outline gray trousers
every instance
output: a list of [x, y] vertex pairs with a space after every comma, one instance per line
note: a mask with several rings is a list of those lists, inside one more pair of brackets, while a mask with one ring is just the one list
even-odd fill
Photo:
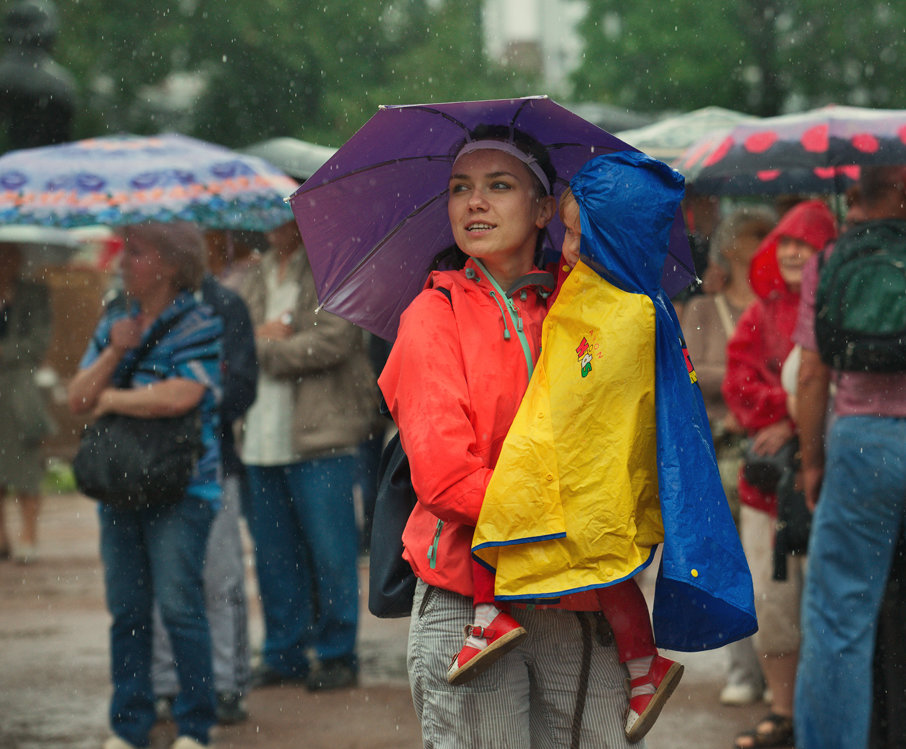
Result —
[[[452, 659], [464, 643], [463, 627], [474, 620], [471, 599], [418, 582], [408, 640], [408, 670], [414, 706], [421, 724], [424, 746], [430, 749], [572, 749], [576, 747], [619, 749], [629, 746], [624, 733], [624, 716], [628, 705], [627, 672], [617, 658], [609, 626], [601, 615], [552, 609], [532, 610], [513, 607], [511, 613], [529, 632], [521, 644], [494, 664], [489, 670], [465, 685], [451, 686], [444, 677]], [[643, 749], [644, 741], [631, 746]]]
[[760, 665], [758, 656], [755, 649], [752, 636], [729, 644], [724, 647], [727, 657], [727, 684], [735, 686], [751, 685], [758, 694], [766, 688]]
[[[211, 636], [214, 683], [216, 693], [244, 692], [250, 675], [247, 611], [243, 557], [239, 523], [240, 499], [240, 483], [237, 476], [228, 476], [223, 481], [222, 507], [213, 521], [207, 545], [204, 572], [206, 608]], [[179, 690], [170, 642], [158, 610], [155, 606], [152, 669], [152, 684], [156, 696], [175, 696]]]

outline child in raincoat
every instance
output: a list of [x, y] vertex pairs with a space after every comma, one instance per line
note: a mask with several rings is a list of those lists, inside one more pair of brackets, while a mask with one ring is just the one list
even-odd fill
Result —
[[[662, 639], [673, 649], [693, 650], [725, 644], [755, 630], [751, 582], [720, 484], [703, 405], [672, 309], [658, 290], [671, 222], [682, 195], [682, 178], [664, 165], [640, 154], [627, 152], [596, 157], [574, 179], [559, 208], [567, 232], [563, 248], [564, 270], [570, 270], [544, 324], [541, 360], [508, 436], [488, 488], [473, 542], [475, 625], [447, 675], [452, 684], [467, 681], [509, 650], [526, 634], [524, 628], [509, 628], [493, 601], [543, 602], [578, 590], [594, 590], [613, 631], [620, 657], [630, 673], [632, 691], [624, 729], [630, 741], [639, 741], [650, 729], [682, 675], [683, 666], [658, 654], [645, 599], [632, 577], [650, 563], [656, 546], [664, 540], [667, 574], [662, 567], [658, 583], [667, 619], [686, 618], [696, 632], [661, 618]], [[547, 478], [538, 492], [523, 477], [538, 474]], [[580, 237], [595, 269], [578, 261]], [[683, 435], [682, 458], [674, 461], [678, 433]], [[676, 547], [664, 534], [665, 525], [675, 530]], [[726, 555], [727, 567], [713, 563], [713, 554]], [[600, 227], [610, 225], [614, 233], [602, 236]], [[597, 231], [586, 239], [586, 221]], [[664, 398], [673, 402], [668, 418]], [[689, 514], [678, 526], [676, 514]], [[679, 561], [685, 570], [670, 570]], [[665, 523], [660, 512], [668, 504]]]

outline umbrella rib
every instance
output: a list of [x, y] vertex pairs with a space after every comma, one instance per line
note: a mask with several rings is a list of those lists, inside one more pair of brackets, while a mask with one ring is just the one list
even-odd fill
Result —
[[[336, 290], [340, 288], [384, 246], [398, 233], [402, 230], [406, 223], [426, 210], [445, 195], [449, 191], [445, 188], [444, 190], [416, 208], [395, 225], [392, 231], [387, 234], [365, 255], [356, 264], [334, 287]], [[329, 294], [321, 303], [319, 307], [323, 307], [332, 299], [336, 292], [334, 291]]]
[[306, 191], [305, 187], [313, 180], [307, 180], [299, 189], [299, 194], [304, 194], [324, 187], [328, 185], [332, 185], [342, 180], [382, 167], [409, 161], [449, 161], [453, 158], [449, 155], [441, 155], [419, 155], [390, 159], [360, 167], [353, 170], [342, 175], [330, 176], [327, 181], [317, 184], [311, 184], [310, 189]]

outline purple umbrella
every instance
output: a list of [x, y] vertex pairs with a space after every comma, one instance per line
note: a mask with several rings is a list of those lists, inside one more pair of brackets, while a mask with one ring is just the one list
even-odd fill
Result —
[[[582, 165], [596, 154], [635, 149], [544, 96], [517, 99], [383, 107], [307, 181], [289, 199], [311, 262], [320, 301], [324, 308], [390, 341], [395, 338], [401, 313], [423, 288], [432, 258], [454, 243], [447, 212], [447, 185], [456, 148], [478, 124], [513, 126], [546, 144], [558, 177], [553, 193], [558, 196]], [[662, 282], [670, 296], [695, 279], [683, 218], [678, 211]], [[550, 228], [552, 252], [559, 253], [564, 228], [556, 218]]]

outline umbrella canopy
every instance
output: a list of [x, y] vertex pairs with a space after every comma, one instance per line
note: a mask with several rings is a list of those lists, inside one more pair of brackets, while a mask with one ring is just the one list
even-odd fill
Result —
[[725, 133], [709, 135], [687, 149], [674, 166], [687, 177], [687, 183], [703, 194], [744, 195], [793, 193], [838, 194], [859, 178], [859, 166], [906, 163], [906, 110], [883, 110], [831, 105], [802, 113], [762, 119], [752, 123], [740, 123]]
[[309, 179], [338, 149], [324, 146], [290, 137], [278, 137], [259, 142], [241, 149], [243, 153], [263, 159], [274, 165], [289, 175], [299, 180]]
[[652, 157], [666, 161], [672, 161], [680, 157], [685, 149], [705, 136], [718, 131], [725, 133], [734, 125], [745, 122], [755, 122], [760, 118], [733, 110], [715, 106], [707, 107], [665, 118], [644, 127], [616, 132], [616, 136]]
[[[400, 315], [423, 287], [432, 258], [454, 243], [447, 212], [447, 187], [455, 152], [478, 124], [510, 126], [532, 136], [547, 147], [558, 176], [553, 194], [559, 195], [573, 175], [595, 154], [635, 149], [544, 96], [517, 99], [382, 107], [347, 143], [292, 196], [291, 202], [311, 263], [322, 307], [390, 341], [395, 338]], [[683, 219], [678, 211], [671, 236], [671, 246], [662, 281], [669, 294], [674, 293], [695, 280]], [[551, 251], [559, 252], [564, 229], [556, 218], [550, 227]]]
[[97, 224], [113, 226], [147, 221], [190, 221], [211, 229], [242, 229], [266, 231], [293, 218], [284, 200], [299, 184], [268, 162], [217, 145], [176, 134], [144, 137], [127, 135], [94, 138], [60, 145], [12, 151], [0, 156], [0, 224], [29, 224], [67, 228]]

